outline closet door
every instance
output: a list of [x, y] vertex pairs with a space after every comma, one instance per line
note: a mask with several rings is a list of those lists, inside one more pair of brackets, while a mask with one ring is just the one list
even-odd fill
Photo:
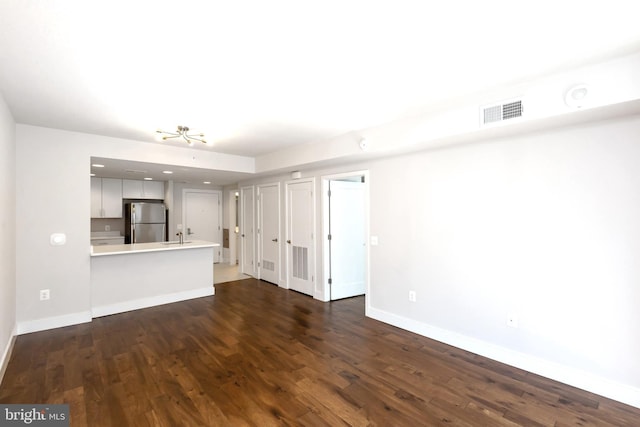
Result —
[[314, 270], [314, 210], [315, 202], [313, 189], [315, 184], [312, 180], [287, 183], [287, 270], [287, 282], [290, 289], [313, 296]]
[[280, 233], [280, 209], [279, 184], [258, 186], [258, 207], [259, 217], [258, 236], [259, 258], [258, 267], [260, 279], [276, 284], [279, 284], [280, 256], [280, 246], [281, 242]]

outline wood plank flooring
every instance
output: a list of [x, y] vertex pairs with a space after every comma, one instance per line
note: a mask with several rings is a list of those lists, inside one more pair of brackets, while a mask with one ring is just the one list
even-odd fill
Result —
[[326, 303], [252, 279], [217, 285], [215, 296], [94, 319], [92, 323], [18, 336], [0, 391], [0, 403], [69, 403], [73, 426], [420, 426], [440, 425], [477, 426], [640, 426], [640, 410], [519, 370], [364, 317], [364, 297]]

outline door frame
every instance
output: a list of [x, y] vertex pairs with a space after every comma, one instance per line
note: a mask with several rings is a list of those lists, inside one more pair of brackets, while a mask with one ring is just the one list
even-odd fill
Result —
[[329, 231], [329, 181], [342, 179], [357, 176], [364, 176], [364, 207], [365, 215], [364, 219], [365, 235], [365, 264], [364, 268], [365, 278], [365, 307], [368, 307], [370, 291], [370, 200], [369, 191], [370, 179], [368, 170], [362, 170], [337, 174], [325, 175], [321, 177], [322, 196], [321, 194], [322, 230], [322, 261], [323, 265], [322, 274], [323, 291], [321, 300], [326, 302], [330, 301], [331, 291], [329, 282], [330, 274], [330, 247], [328, 239]]
[[261, 207], [261, 189], [264, 187], [276, 187], [277, 195], [277, 216], [278, 220], [277, 225], [277, 236], [278, 240], [277, 259], [277, 285], [282, 288], [281, 253], [282, 249], [281, 226], [281, 201], [280, 182], [274, 182], [270, 183], [257, 185], [256, 191], [257, 225], [257, 251], [258, 265], [257, 269], [258, 279], [261, 279], [262, 269], [262, 263], [261, 265], [262, 256], [263, 238], [264, 234], [262, 228], [262, 215], [263, 213]]
[[[313, 291], [311, 296], [315, 299], [322, 299], [322, 295], [318, 293], [317, 289], [316, 260], [317, 243], [316, 208], [316, 181], [315, 177], [305, 178], [285, 181], [285, 240], [290, 240], [289, 231], [290, 227], [289, 204], [290, 206], [289, 193], [289, 185], [297, 184], [306, 182], [311, 183], [312, 198], [312, 244], [310, 249], [309, 260], [310, 266], [309, 270], [312, 276]], [[284, 280], [286, 289], [290, 289], [289, 276], [289, 272], [291, 265], [290, 248], [290, 244], [285, 245], [285, 265]]]
[[[218, 194], [218, 237], [220, 246], [218, 248], [218, 263], [222, 262], [222, 226], [223, 222], [222, 209], [222, 190], [196, 189], [182, 188], [182, 230], [185, 240], [188, 240], [188, 236], [185, 234], [188, 227], [186, 220], [187, 215], [186, 214], [187, 210], [186, 205], [187, 204], [186, 197], [186, 193], [193, 193]], [[214, 254], [214, 263], [216, 258]]]

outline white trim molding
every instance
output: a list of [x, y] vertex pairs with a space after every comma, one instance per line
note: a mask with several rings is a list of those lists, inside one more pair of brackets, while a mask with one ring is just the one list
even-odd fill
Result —
[[640, 389], [613, 381], [566, 365], [546, 360], [530, 355], [512, 350], [474, 338], [443, 329], [371, 307], [367, 301], [366, 310], [366, 316], [444, 343], [491, 359], [590, 392], [636, 407], [640, 409]]
[[140, 309], [161, 305], [203, 297], [215, 295], [215, 290], [213, 286], [208, 287], [173, 293], [143, 298], [123, 302], [95, 307], [93, 307], [91, 313], [93, 318], [105, 316]]
[[0, 360], [0, 384], [1, 384], [9, 362], [14, 346], [17, 333], [17, 325], [14, 325], [12, 332], [6, 345], [4, 351]]
[[37, 332], [56, 328], [91, 322], [91, 311], [81, 311], [83, 312], [72, 313], [58, 316], [54, 316], [45, 318], [18, 322], [17, 329], [17, 334], [20, 335], [33, 332]]

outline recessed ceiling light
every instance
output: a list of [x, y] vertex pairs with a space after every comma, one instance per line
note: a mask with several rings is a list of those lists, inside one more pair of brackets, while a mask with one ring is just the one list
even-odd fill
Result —
[[93, 167], [101, 168], [106, 167], [102, 164], [92, 164]]
[[95, 173], [90, 173], [91, 178], [92, 177], [95, 177]]
[[211, 184], [211, 182], [209, 181], [204, 181], [203, 184]]
[[174, 172], [167, 170], [161, 172], [164, 174], [171, 174]]
[[154, 179], [150, 177], [146, 177], [145, 176], [144, 180], [150, 181]]

